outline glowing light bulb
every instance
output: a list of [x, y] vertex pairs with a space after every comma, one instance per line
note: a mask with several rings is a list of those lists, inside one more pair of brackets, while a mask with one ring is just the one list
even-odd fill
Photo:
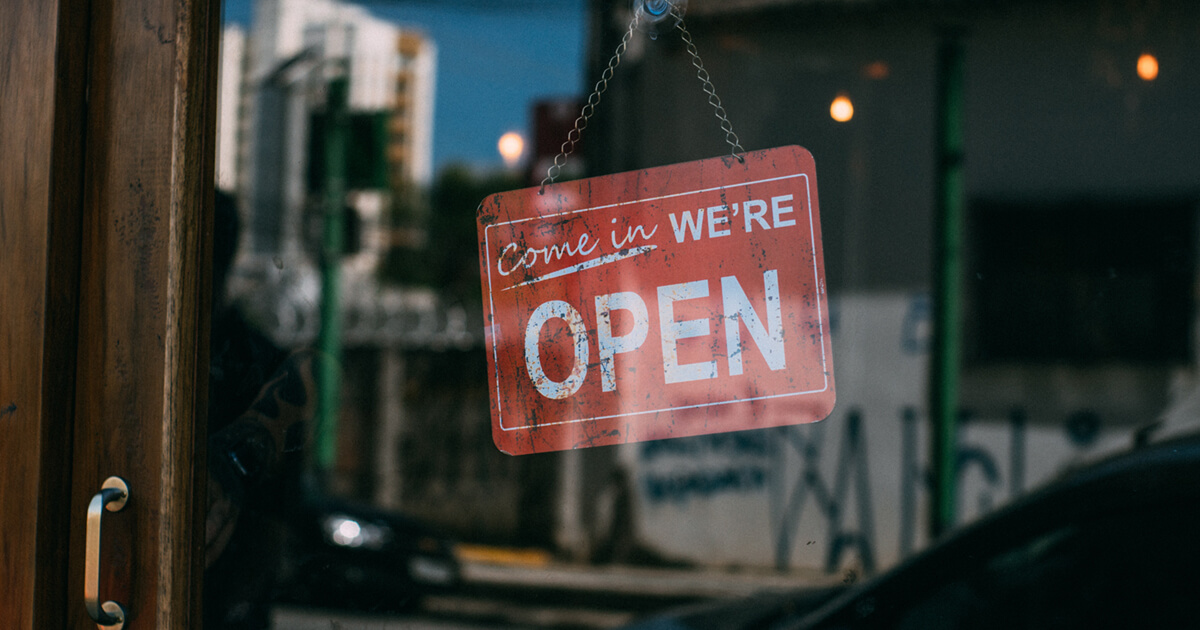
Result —
[[520, 134], [516, 132], [510, 131], [501, 136], [498, 143], [498, 150], [504, 160], [505, 164], [510, 168], [516, 165], [524, 151], [524, 140]]
[[1146, 81], [1152, 81], [1158, 76], [1159, 70], [1159, 66], [1158, 61], [1154, 55], [1146, 53], [1140, 56], [1137, 61], [1137, 72], [1139, 77]]
[[854, 108], [850, 99], [845, 95], [838, 95], [831, 104], [830, 109], [830, 115], [836, 122], [846, 122], [852, 119], [854, 112]]

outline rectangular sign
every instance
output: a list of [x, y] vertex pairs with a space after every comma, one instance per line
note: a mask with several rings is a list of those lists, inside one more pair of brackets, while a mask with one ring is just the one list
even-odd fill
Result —
[[489, 195], [480, 205], [477, 217], [494, 441], [504, 453], [523, 454], [811, 422], [823, 419], [832, 411], [835, 395], [814, 161], [804, 148], [791, 146], [744, 154], [744, 162], [730, 156]]

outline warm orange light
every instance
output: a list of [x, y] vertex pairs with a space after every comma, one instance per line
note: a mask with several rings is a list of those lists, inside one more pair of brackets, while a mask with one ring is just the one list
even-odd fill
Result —
[[831, 104], [830, 109], [830, 115], [836, 122], [847, 122], [854, 116], [854, 108], [850, 99], [844, 95], [838, 95]]
[[510, 131], [502, 135], [498, 143], [498, 149], [505, 163], [508, 167], [512, 167], [516, 165], [524, 151], [524, 140], [520, 134], [514, 131]]
[[885, 61], [875, 61], [864, 67], [864, 74], [869, 78], [875, 80], [883, 80], [888, 78], [890, 74], [890, 67]]
[[1147, 53], [1140, 56], [1137, 62], [1137, 72], [1139, 77], [1146, 81], [1152, 81], [1158, 76], [1159, 70], [1159, 66], [1158, 61], [1155, 56]]

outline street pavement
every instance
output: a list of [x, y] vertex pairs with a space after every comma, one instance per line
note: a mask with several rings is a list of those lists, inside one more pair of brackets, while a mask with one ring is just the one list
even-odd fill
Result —
[[274, 623], [277, 630], [492, 630], [522, 628], [568, 630], [594, 630], [620, 627], [642, 617], [687, 604], [717, 599], [746, 597], [756, 593], [826, 586], [839, 582], [839, 577], [816, 572], [788, 573], [651, 568], [622, 566], [583, 566], [556, 562], [543, 553], [475, 548], [463, 551], [463, 587], [452, 593], [425, 597], [414, 612], [402, 614], [376, 615], [357, 612], [281, 607], [275, 611]]

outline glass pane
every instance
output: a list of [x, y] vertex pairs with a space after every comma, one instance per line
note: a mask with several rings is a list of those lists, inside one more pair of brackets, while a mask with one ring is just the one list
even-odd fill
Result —
[[[207, 622], [212, 628], [612, 628], [667, 613], [675, 627], [787, 627], [825, 603], [831, 620], [867, 619], [896, 568], [934, 557], [942, 533], [971, 533], [1036, 492], [1056, 492], [1099, 460], [1183, 436], [1178, 458], [1190, 458], [1200, 398], [1196, 365], [1199, 118], [1200, 6], [1181, 0], [996, 5], [717, 0], [226, 0], [221, 52], [211, 386]], [[784, 239], [781, 252], [716, 247], [700, 262], [608, 274], [611, 288], [590, 294], [572, 279], [544, 292], [490, 294], [484, 283], [498, 253], [505, 273], [586, 271], [603, 263], [580, 256], [596, 236], [616, 268], [641, 241], [738, 240], [729, 233], [791, 226], [785, 191], [739, 202], [725, 184], [701, 191], [715, 197], [652, 223], [641, 220], [683, 194], [675, 166], [713, 158], [727, 169], [795, 145], [814, 159], [812, 244]], [[829, 418], [808, 423], [812, 405], [768, 402], [754, 368], [795, 386], [792, 343], [827, 349], [817, 375], [838, 386]], [[570, 422], [562, 407], [610, 419], [629, 411], [607, 398], [615, 390], [654, 402], [597, 435], [531, 446], [511, 430]], [[1105, 492], [1111, 506], [1190, 501], [1184, 479], [1147, 476]], [[576, 204], [625, 172], [658, 206]], [[488, 226], [516, 200], [547, 216], [510, 230], [518, 256], [488, 240]], [[1034, 572], [996, 566], [987, 602], [1037, 592]], [[956, 603], [914, 591], [909, 602], [888, 591], [894, 619], [919, 606], [920, 620], [946, 615]], [[1029, 532], [1095, 532], [1105, 517], [1082, 509], [1068, 522], [1025, 522]], [[1081, 563], [1098, 583], [1150, 543], [1138, 541], [1111, 562]], [[782, 263], [819, 254], [824, 275], [800, 283]], [[743, 405], [694, 412], [692, 398], [730, 392]], [[812, 320], [786, 314], [813, 301], [822, 339], [810, 339]], [[517, 394], [496, 386], [502, 369], [529, 380]], [[497, 419], [500, 409], [535, 409], [509, 425]], [[754, 287], [728, 269], [763, 268]], [[629, 240], [619, 244], [609, 226], [624, 219]], [[512, 307], [512, 322], [496, 317], [496, 301]], [[937, 584], [957, 585], [974, 577], [946, 574]], [[1145, 457], [1129, 467], [1163, 465]]]

